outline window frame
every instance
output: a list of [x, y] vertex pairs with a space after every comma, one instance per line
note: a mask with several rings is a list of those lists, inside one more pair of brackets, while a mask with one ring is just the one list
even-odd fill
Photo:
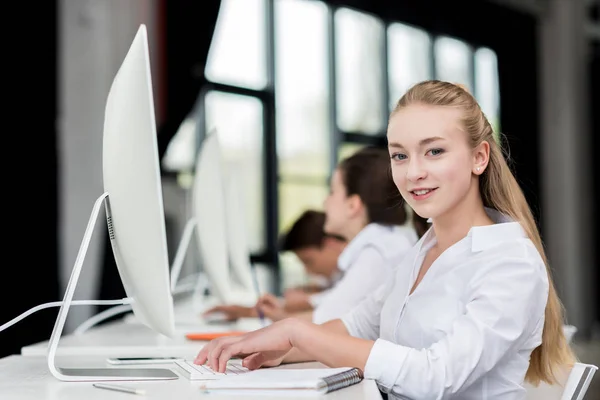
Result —
[[[261, 101], [263, 110], [263, 166], [264, 182], [265, 250], [250, 256], [251, 263], [258, 263], [270, 265], [274, 274], [275, 289], [276, 295], [281, 293], [281, 273], [278, 248], [279, 226], [279, 182], [300, 183], [310, 185], [323, 185], [321, 179], [296, 174], [283, 177], [279, 174], [277, 150], [275, 70], [276, 51], [275, 44], [275, 0], [264, 0], [265, 28], [266, 85], [262, 90], [209, 81], [206, 77], [206, 83], [202, 86], [196, 108], [198, 121], [197, 151], [206, 132], [204, 97], [209, 90], [254, 97]], [[387, 147], [386, 130], [375, 134], [358, 131], [354, 132], [341, 130], [337, 121], [338, 100], [337, 91], [335, 13], [342, 8], [350, 9], [367, 14], [381, 21], [384, 28], [381, 46], [382, 89], [381, 94], [384, 107], [381, 126], [385, 127], [390, 110], [386, 109], [390, 103], [390, 81], [388, 60], [390, 48], [388, 30], [391, 24], [398, 23], [422, 30], [430, 36], [429, 55], [430, 68], [433, 78], [437, 78], [436, 70], [435, 47], [436, 40], [441, 37], [450, 37], [462, 41], [469, 47], [471, 55], [469, 59], [469, 79], [474, 94], [476, 89], [476, 69], [475, 56], [477, 49], [484, 46], [466, 41], [461, 38], [437, 32], [432, 32], [422, 27], [396, 19], [383, 18], [379, 15], [344, 5], [321, 1], [327, 9], [328, 18], [326, 34], [327, 48], [327, 71], [329, 98], [328, 102], [330, 145], [329, 179], [339, 161], [339, 151], [343, 143]]]
[[262, 143], [263, 151], [262, 170], [264, 186], [263, 190], [265, 225], [265, 246], [263, 250], [250, 255], [250, 260], [252, 264], [258, 263], [270, 266], [274, 274], [275, 291], [279, 292], [280, 273], [278, 253], [278, 223], [279, 219], [278, 210], [278, 167], [276, 139], [275, 108], [275, 57], [274, 34], [274, 0], [264, 0], [265, 24], [265, 49], [266, 83], [263, 89], [255, 89], [229, 84], [211, 81], [207, 78], [201, 88], [196, 106], [196, 117], [198, 121], [198, 131], [196, 145], [197, 152], [207, 131], [205, 114], [206, 116], [205, 98], [206, 94], [212, 91], [253, 97], [262, 103], [263, 142]]

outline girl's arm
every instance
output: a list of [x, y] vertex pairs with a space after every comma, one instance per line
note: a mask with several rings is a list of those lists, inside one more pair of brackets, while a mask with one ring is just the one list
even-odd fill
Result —
[[362, 339], [350, 336], [345, 326], [341, 320], [337, 319], [321, 325], [317, 325], [296, 319], [290, 340], [294, 350], [284, 358], [284, 362], [296, 362], [312, 360], [318, 361], [330, 367], [356, 367], [364, 370], [365, 365], [375, 341]]

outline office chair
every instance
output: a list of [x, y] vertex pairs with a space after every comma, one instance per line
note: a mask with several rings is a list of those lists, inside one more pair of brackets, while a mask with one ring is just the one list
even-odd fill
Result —
[[526, 384], [527, 392], [526, 400], [583, 400], [598, 366], [577, 362], [565, 377], [563, 382], [553, 385], [542, 383], [536, 387]]

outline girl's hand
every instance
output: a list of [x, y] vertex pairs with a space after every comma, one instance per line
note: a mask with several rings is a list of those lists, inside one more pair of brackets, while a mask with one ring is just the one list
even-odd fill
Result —
[[240, 336], [219, 338], [210, 342], [202, 348], [194, 362], [201, 365], [206, 363], [212, 369], [217, 372], [225, 372], [228, 361], [235, 356], [243, 358], [243, 365], [250, 369], [256, 369], [263, 365], [268, 366], [278, 365], [286, 354], [292, 349], [295, 335], [301, 333], [303, 324], [293, 319], [287, 319], [274, 323], [269, 326]]
[[310, 298], [311, 295], [305, 291], [300, 289], [289, 289], [284, 293], [285, 305], [285, 310], [294, 312], [295, 311], [305, 311], [311, 309]]
[[208, 316], [213, 313], [223, 313], [228, 321], [234, 321], [240, 318], [249, 317], [257, 317], [257, 313], [255, 308], [251, 307], [247, 307], [235, 305], [220, 305], [207, 310], [201, 315], [204, 317]]
[[258, 309], [264, 314], [264, 316], [272, 321], [279, 321], [288, 317], [289, 316], [285, 310], [283, 302], [278, 298], [271, 294], [265, 294], [261, 296], [257, 302], [256, 307]]

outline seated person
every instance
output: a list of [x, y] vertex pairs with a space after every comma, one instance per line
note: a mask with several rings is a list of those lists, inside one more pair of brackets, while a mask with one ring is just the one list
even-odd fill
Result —
[[311, 309], [300, 312], [292, 309], [287, 303], [270, 294], [263, 295], [256, 304], [257, 309], [235, 306], [216, 307], [207, 312], [223, 311], [232, 318], [244, 316], [256, 316], [258, 307], [266, 317], [275, 322], [290, 316], [294, 316], [319, 323], [338, 318], [357, 305], [391, 278], [395, 267], [401, 261], [405, 254], [417, 241], [422, 231], [419, 218], [413, 217], [412, 224], [408, 224], [409, 215], [389, 173], [390, 160], [387, 151], [381, 148], [366, 147], [340, 162], [333, 175], [330, 184], [330, 193], [325, 202], [325, 221], [324, 230], [327, 234], [344, 238], [348, 244], [337, 260], [337, 267], [343, 274], [332, 288], [324, 293], [310, 298]]
[[317, 361], [329, 367], [355, 367], [363, 371], [365, 379], [373, 380], [389, 400], [413, 399], [508, 400], [528, 398], [525, 383], [536, 386], [541, 382], [560, 385], [556, 377], [577, 361], [565, 337], [562, 305], [555, 289], [536, 222], [527, 201], [504, 156], [491, 125], [474, 97], [460, 86], [441, 81], [425, 81], [414, 86], [401, 98], [390, 117], [387, 134], [392, 176], [402, 197], [424, 218], [432, 218], [432, 227], [395, 268], [395, 276], [366, 300], [340, 318], [319, 325], [291, 317], [243, 335], [216, 339], [202, 347], [195, 361], [199, 365], [206, 364], [215, 371], [224, 372], [229, 359], [236, 356], [243, 358], [242, 365], [252, 370], [262, 366], [276, 366], [283, 362]]
[[348, 244], [338, 259], [338, 269], [344, 273], [335, 286], [319, 297], [313, 298], [314, 310], [298, 313], [292, 313], [286, 310], [277, 298], [269, 294], [262, 296], [256, 304], [268, 319], [277, 321], [293, 315], [319, 324], [340, 317], [357, 305], [393, 276], [394, 267], [401, 261], [405, 254], [417, 241], [421, 231], [418, 226], [420, 219], [412, 218], [412, 224], [408, 224], [409, 215], [389, 173], [390, 163], [389, 155], [385, 149], [370, 147], [366, 147], [340, 162], [331, 178], [329, 195], [325, 201], [325, 232], [331, 235], [340, 236], [347, 240]]
[[[321, 277], [327, 282], [325, 287], [313, 284], [289, 289], [284, 293], [283, 300], [272, 297], [285, 312], [296, 312], [312, 310], [319, 300], [340, 277], [341, 273], [337, 268], [337, 259], [346, 245], [345, 240], [337, 236], [325, 234], [323, 229], [326, 215], [321, 211], [307, 210], [297, 219], [287, 233], [280, 238], [280, 251], [292, 251], [304, 265], [307, 274]], [[234, 320], [245, 317], [257, 317], [256, 307], [248, 307], [236, 305], [219, 305], [206, 311], [205, 315], [217, 312], [225, 313], [228, 320]]]

